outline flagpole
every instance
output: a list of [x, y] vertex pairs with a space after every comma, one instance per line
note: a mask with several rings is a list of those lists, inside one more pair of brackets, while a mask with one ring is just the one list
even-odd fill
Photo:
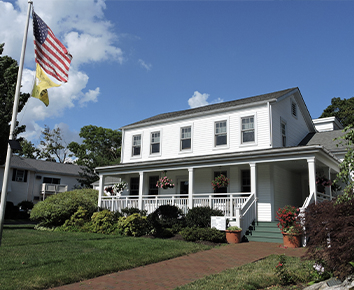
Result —
[[[26, 23], [23, 40], [20, 61], [18, 72], [16, 88], [14, 99], [13, 111], [11, 124], [10, 129], [9, 140], [13, 140], [14, 136], [14, 131], [16, 126], [18, 107], [20, 92], [22, 76], [25, 54], [27, 39], [28, 30], [30, 15], [32, 0], [28, 0], [27, 22]], [[9, 174], [12, 151], [10, 144], [8, 145], [6, 160], [4, 173], [3, 182], [1, 193], [0, 212], [0, 247], [1, 245], [3, 226], [4, 222], [6, 205], [7, 193], [7, 187]]]

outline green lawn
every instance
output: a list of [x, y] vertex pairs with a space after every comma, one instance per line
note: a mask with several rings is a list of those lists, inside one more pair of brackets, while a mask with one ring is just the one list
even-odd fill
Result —
[[4, 225], [2, 244], [0, 248], [0, 289], [4, 290], [13, 289], [44, 289], [95, 277], [112, 272], [119, 271], [164, 260], [210, 248], [204, 245], [179, 241], [156, 239], [126, 237], [98, 234], [61, 232], [53, 232], [37, 231], [33, 229], [33, 225]]

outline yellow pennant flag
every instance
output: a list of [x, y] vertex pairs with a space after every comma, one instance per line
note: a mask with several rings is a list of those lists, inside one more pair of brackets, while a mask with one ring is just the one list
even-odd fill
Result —
[[32, 92], [32, 97], [38, 98], [40, 100], [48, 107], [49, 103], [48, 93], [47, 89], [53, 87], [57, 87], [61, 86], [57, 84], [50, 80], [49, 78], [42, 69], [38, 63], [36, 65], [36, 77], [34, 85]]

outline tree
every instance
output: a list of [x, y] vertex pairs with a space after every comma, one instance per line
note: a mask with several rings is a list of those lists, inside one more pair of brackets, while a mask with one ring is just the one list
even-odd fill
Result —
[[69, 150], [78, 158], [76, 164], [84, 166], [83, 173], [80, 174], [82, 178], [78, 181], [88, 187], [90, 187], [92, 183], [99, 179], [98, 175], [94, 171], [95, 167], [117, 164], [120, 162], [121, 138], [121, 132], [117, 130], [108, 129], [91, 125], [82, 127], [79, 135], [83, 140], [82, 145], [72, 141], [68, 146]]
[[343, 100], [338, 97], [336, 98], [332, 98], [331, 103], [323, 112], [320, 117], [321, 118], [329, 117], [333, 116], [338, 118], [338, 119], [342, 124], [345, 127], [351, 124], [354, 124], [354, 97], [347, 99], [344, 98]]
[[60, 127], [51, 130], [46, 124], [41, 136], [42, 140], [40, 141], [41, 149], [40, 157], [49, 160], [53, 160], [53, 156], [61, 163], [65, 162], [67, 157], [71, 157], [73, 155], [69, 151], [68, 147], [65, 142], [62, 135]]
[[[0, 44], [0, 164], [4, 163], [6, 159], [7, 149], [9, 137], [10, 129], [9, 123], [11, 122], [13, 109], [14, 99], [16, 87], [18, 71], [18, 66], [17, 61], [8, 56], [1, 56], [3, 51], [4, 44]], [[31, 95], [27, 93], [20, 93], [18, 108], [18, 112], [21, 112], [28, 99]], [[25, 126], [19, 126], [17, 121], [16, 128], [14, 134], [15, 136], [25, 131]]]
[[22, 151], [18, 153], [18, 155], [26, 158], [35, 159], [39, 159], [41, 155], [41, 152], [39, 148], [36, 148], [32, 142], [27, 140], [24, 138], [22, 138], [22, 140], [20, 142], [22, 149]]

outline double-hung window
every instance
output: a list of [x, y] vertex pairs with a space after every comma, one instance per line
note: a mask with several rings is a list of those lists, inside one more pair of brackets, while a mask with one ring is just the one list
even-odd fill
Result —
[[254, 116], [248, 116], [250, 117], [246, 117], [242, 118], [241, 140], [242, 143], [250, 142], [254, 142], [255, 140], [254, 120]]
[[132, 156], [140, 156], [141, 150], [141, 136], [140, 134], [138, 135], [134, 135], [133, 137], [132, 152]]
[[190, 150], [191, 148], [191, 127], [189, 126], [190, 127], [185, 127], [181, 128], [181, 150]]
[[23, 182], [27, 182], [27, 170], [25, 170], [13, 169], [13, 172], [12, 181]]
[[151, 135], [151, 148], [150, 150], [151, 154], [160, 153], [160, 132], [152, 132]]
[[219, 122], [215, 122], [215, 146], [226, 145], [227, 145], [227, 122], [225, 121], [221, 121]]

